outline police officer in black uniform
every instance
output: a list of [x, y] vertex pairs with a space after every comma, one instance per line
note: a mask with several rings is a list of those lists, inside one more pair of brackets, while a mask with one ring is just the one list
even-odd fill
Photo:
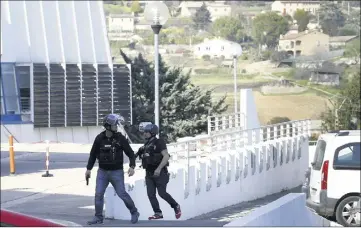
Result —
[[87, 166], [86, 177], [88, 179], [97, 158], [99, 163], [99, 168], [97, 172], [95, 198], [95, 216], [92, 220], [88, 222], [88, 225], [97, 224], [103, 224], [103, 218], [104, 194], [109, 183], [111, 183], [117, 194], [123, 201], [131, 214], [131, 222], [136, 223], [139, 217], [139, 213], [133, 201], [125, 189], [123, 165], [123, 150], [129, 158], [129, 166], [128, 175], [130, 176], [134, 175], [135, 161], [135, 155], [126, 138], [118, 130], [118, 125], [124, 120], [121, 116], [114, 114], [109, 114], [104, 118], [103, 125], [106, 130], [97, 135], [96, 137], [91, 150]]
[[169, 181], [169, 174], [167, 169], [169, 157], [165, 141], [156, 137], [159, 131], [157, 125], [149, 124], [143, 127], [145, 128], [139, 130], [143, 131], [145, 137], [147, 141], [137, 152], [136, 157], [140, 157], [142, 160], [142, 166], [146, 171], [146, 177], [145, 177], [147, 189], [147, 194], [154, 212], [153, 216], [149, 217], [149, 220], [154, 219], [162, 219], [163, 215], [156, 197], [156, 191], [158, 191], [159, 196], [162, 198], [174, 209], [176, 218], [179, 219], [181, 215], [181, 211], [180, 206], [172, 197], [166, 190], [167, 185]]

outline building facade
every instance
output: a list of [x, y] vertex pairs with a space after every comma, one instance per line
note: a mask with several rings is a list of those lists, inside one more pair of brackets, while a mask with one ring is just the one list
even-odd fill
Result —
[[290, 31], [284, 35], [280, 35], [280, 38], [278, 47], [278, 51], [286, 51], [291, 56], [297, 57], [298, 56], [309, 56], [316, 55], [319, 53], [328, 53], [330, 49], [329, 50], [330, 42], [330, 37], [326, 34], [325, 34], [318, 30], [307, 30], [303, 32], [299, 32], [295, 29]]
[[7, 135], [13, 135], [21, 142], [33, 142], [46, 140], [72, 142], [91, 142], [100, 129], [103, 117], [109, 113], [115, 113], [123, 115], [127, 120], [131, 122], [131, 85], [129, 65], [113, 65], [108, 41], [102, 1], [1, 1], [1, 8], [1, 125], [2, 141], [7, 139]]
[[206, 1], [205, 2], [201, 1], [182, 1], [180, 5], [179, 6], [180, 16], [183, 17], [192, 17], [196, 13], [198, 9], [202, 7], [203, 4], [205, 4], [207, 8], [211, 15], [211, 20], [214, 21], [219, 18], [222, 17], [227, 16], [231, 16], [231, 8], [233, 8], [229, 5], [225, 4], [225, 1], [216, 1], [212, 2]]
[[107, 17], [108, 21], [108, 31], [111, 32], [117, 32], [121, 33], [128, 32], [133, 33], [135, 29], [135, 20], [134, 13], [130, 14], [111, 14]]
[[194, 46], [194, 56], [197, 58], [201, 58], [204, 56], [208, 56], [212, 59], [213, 58], [218, 58], [231, 59], [233, 58], [233, 54], [235, 50], [240, 50], [242, 53], [242, 49], [240, 44], [230, 41], [224, 39], [220, 39], [216, 38], [218, 39], [213, 39], [211, 40], [205, 39], [205, 41], [201, 43]]
[[311, 13], [312, 14], [316, 15], [317, 12], [321, 4], [321, 1], [312, 1], [308, 0], [310, 1], [274, 1], [271, 6], [272, 11], [274, 11], [284, 15], [288, 14], [292, 16], [293, 16], [297, 9], [301, 9]]

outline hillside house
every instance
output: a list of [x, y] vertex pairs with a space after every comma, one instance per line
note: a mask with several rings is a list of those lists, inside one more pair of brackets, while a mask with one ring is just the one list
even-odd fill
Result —
[[226, 16], [230, 16], [231, 14], [231, 6], [225, 4], [225, 1], [204, 2], [202, 1], [181, 1], [183, 2], [179, 5], [180, 17], [192, 17], [201, 6], [205, 3], [207, 8], [211, 15], [211, 20], [213, 21], [221, 17]]
[[271, 10], [283, 15], [289, 14], [289, 15], [293, 16], [297, 9], [302, 9], [315, 15], [321, 4], [321, 1], [274, 1], [271, 6]]
[[223, 39], [216, 38], [211, 40], [206, 39], [203, 43], [198, 44], [194, 46], [194, 56], [197, 58], [201, 58], [208, 55], [211, 58], [220, 58], [224, 57], [226, 59], [232, 59], [233, 57], [234, 45], [238, 45], [241, 49], [241, 45], [237, 43]]
[[280, 35], [280, 38], [278, 47], [278, 51], [286, 51], [291, 56], [295, 57], [303, 55], [306, 56], [316, 55], [317, 53], [321, 53], [329, 52], [330, 38], [327, 34], [322, 33], [319, 29], [311, 30], [307, 30], [303, 32], [298, 32], [298, 28], [295, 24], [286, 35]]
[[311, 74], [310, 79], [309, 78], [310, 83], [317, 84], [332, 86], [339, 86], [340, 82], [340, 76], [343, 72], [343, 68], [335, 65], [324, 62], [320, 68], [318, 68], [311, 70]]
[[135, 20], [134, 13], [130, 13], [132, 14], [111, 14], [107, 17], [108, 23], [108, 31], [111, 32], [116, 32], [120, 33], [129, 32], [133, 33], [135, 29]]

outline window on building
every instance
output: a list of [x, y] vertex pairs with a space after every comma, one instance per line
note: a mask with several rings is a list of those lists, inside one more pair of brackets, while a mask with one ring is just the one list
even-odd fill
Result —
[[15, 70], [19, 88], [20, 101], [21, 109], [22, 112], [30, 111], [31, 104], [30, 87], [30, 66], [16, 66]]
[[301, 45], [301, 41], [299, 40], [297, 40], [296, 43], [296, 45]]
[[15, 114], [20, 114], [20, 107], [18, 93], [18, 88], [15, 75], [15, 71], [14, 64], [10, 63], [2, 63], [1, 66], [2, 91], [4, 106], [5, 110], [4, 114], [10, 115]]
[[221, 51], [224, 51], [224, 46], [221, 46]]

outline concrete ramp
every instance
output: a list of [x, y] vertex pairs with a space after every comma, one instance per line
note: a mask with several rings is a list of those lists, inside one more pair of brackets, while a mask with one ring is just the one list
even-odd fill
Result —
[[337, 224], [330, 221], [316, 214], [309, 210], [306, 206], [306, 199], [305, 194], [301, 193], [291, 193], [275, 201], [257, 209], [245, 216], [232, 221], [224, 226], [232, 227], [247, 226], [247, 227], [254, 226], [296, 226], [301, 227], [318, 226], [316, 227], [325, 226], [337, 226]]

